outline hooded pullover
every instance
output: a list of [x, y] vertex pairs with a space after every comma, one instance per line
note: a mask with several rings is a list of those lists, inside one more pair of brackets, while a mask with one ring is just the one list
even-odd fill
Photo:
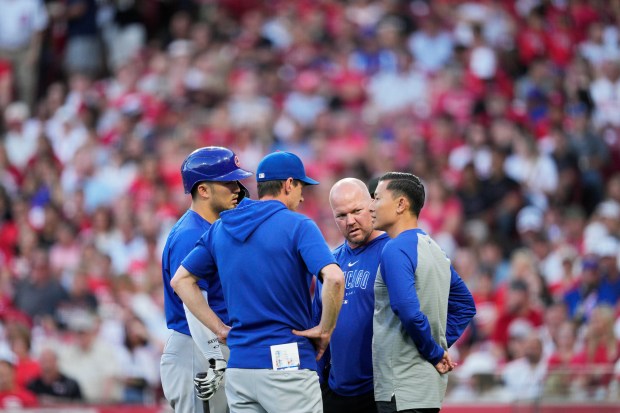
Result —
[[219, 275], [232, 328], [226, 340], [230, 350], [229, 368], [272, 369], [270, 346], [298, 342], [301, 369], [316, 370], [315, 351], [309, 339], [295, 336], [291, 330], [305, 330], [313, 327], [310, 288], [313, 274], [318, 274], [327, 265], [336, 263], [316, 224], [304, 215], [288, 210], [282, 202], [273, 200], [259, 201], [244, 199], [237, 208], [221, 213], [220, 218], [201, 238], [192, 252], [183, 260], [182, 265], [191, 273], [209, 280]]

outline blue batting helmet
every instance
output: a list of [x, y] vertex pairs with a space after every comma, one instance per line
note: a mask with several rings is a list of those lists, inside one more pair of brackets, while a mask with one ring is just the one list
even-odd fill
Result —
[[181, 172], [185, 193], [190, 193], [195, 185], [200, 182], [207, 181], [238, 181], [250, 177], [252, 173], [239, 167], [239, 162], [238, 158], [233, 151], [223, 147], [210, 146], [197, 149], [190, 154], [184, 161], [181, 167]]

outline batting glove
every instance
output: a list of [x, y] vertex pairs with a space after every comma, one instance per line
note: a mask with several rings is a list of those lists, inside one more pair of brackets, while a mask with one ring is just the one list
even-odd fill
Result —
[[219, 388], [224, 375], [225, 370], [227, 366], [227, 362], [222, 359], [214, 360], [216, 359], [209, 359], [210, 367], [207, 372], [202, 372], [197, 374], [194, 381], [197, 397], [201, 400], [206, 401], [213, 397]]

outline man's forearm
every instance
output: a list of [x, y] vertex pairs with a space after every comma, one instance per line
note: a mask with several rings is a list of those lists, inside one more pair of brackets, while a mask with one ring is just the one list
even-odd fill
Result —
[[197, 283], [197, 278], [186, 270], [183, 266], [180, 266], [171, 281], [171, 285], [177, 294], [194, 316], [210, 330], [220, 337], [221, 331], [227, 327], [218, 316], [212, 310], [203, 296], [201, 291]]
[[322, 272], [323, 273], [322, 304], [322, 312], [319, 325], [322, 331], [331, 335], [335, 327], [342, 303], [344, 295], [344, 277], [342, 271], [337, 265], [332, 264], [325, 267]]
[[[212, 359], [224, 359], [224, 358], [217, 335], [196, 318], [196, 317], [184, 303], [184, 310], [191, 336], [196, 344], [207, 360]], [[206, 292], [201, 291], [204, 297]]]

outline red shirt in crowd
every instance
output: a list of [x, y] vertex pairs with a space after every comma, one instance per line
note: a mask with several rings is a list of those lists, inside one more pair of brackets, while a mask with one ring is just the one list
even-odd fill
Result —
[[38, 402], [36, 396], [31, 392], [18, 386], [13, 389], [9, 391], [0, 391], [0, 408], [7, 409], [17, 409], [30, 407], [34, 407], [38, 406]]
[[507, 345], [509, 337], [508, 333], [510, 325], [516, 320], [521, 319], [528, 321], [533, 327], [540, 327], [543, 323], [543, 314], [539, 309], [530, 308], [523, 314], [517, 314], [506, 312], [500, 315], [496, 323], [495, 329], [493, 337], [493, 341], [503, 346]]
[[41, 369], [39, 364], [37, 361], [30, 358], [26, 358], [24, 359], [20, 359], [17, 364], [15, 370], [15, 379], [18, 386], [24, 387], [31, 381], [37, 377], [41, 374]]
[[545, 33], [545, 45], [548, 51], [549, 56], [554, 64], [560, 68], [565, 68], [573, 58], [575, 41], [575, 36], [571, 28], [560, 24], [555, 26], [555, 28]]

